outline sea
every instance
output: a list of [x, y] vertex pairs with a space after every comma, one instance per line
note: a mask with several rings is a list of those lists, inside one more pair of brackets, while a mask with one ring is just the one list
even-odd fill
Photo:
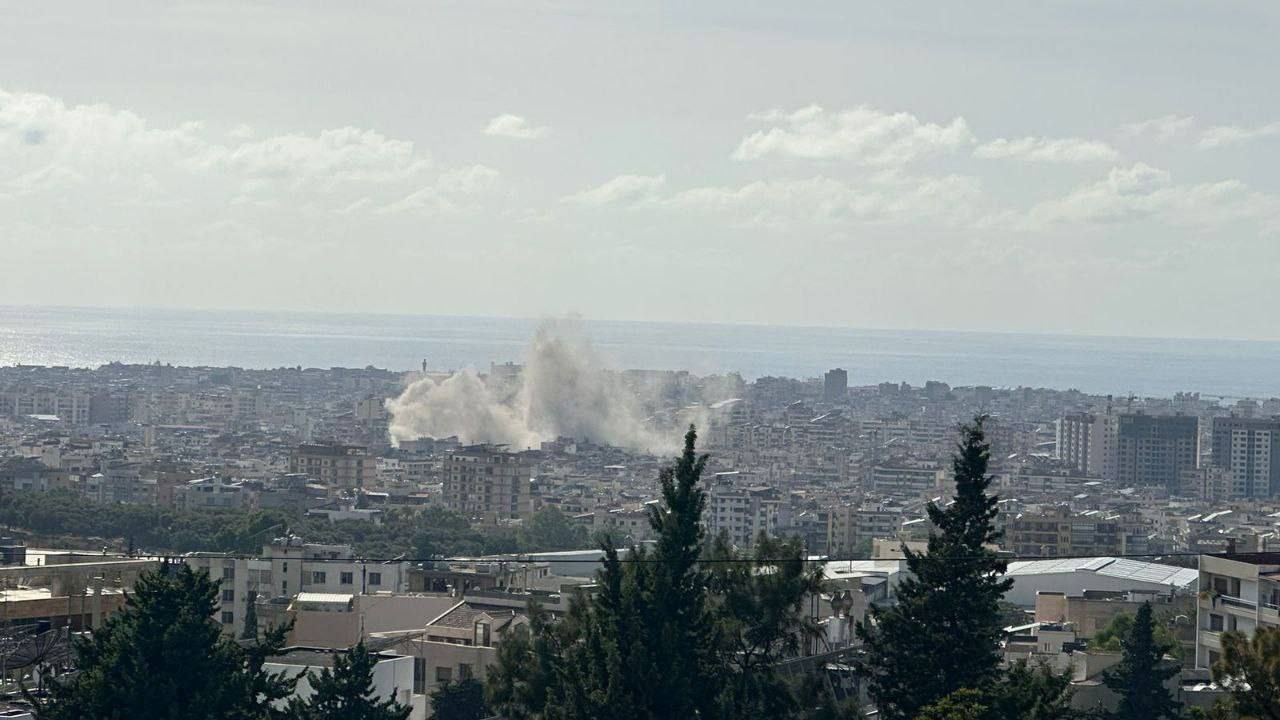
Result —
[[[1089, 393], [1162, 397], [1185, 391], [1225, 398], [1268, 398], [1280, 395], [1280, 342], [975, 332], [932, 331], [592, 320], [575, 321], [605, 363], [619, 369], [687, 370], [696, 374], [738, 372], [748, 380], [767, 375], [810, 378], [836, 367], [847, 369], [851, 385], [939, 380], [955, 385], [1076, 389]], [[426, 364], [433, 370], [475, 368], [484, 371], [493, 362], [522, 361], [541, 319], [255, 311], [0, 306], [0, 365], [53, 365], [91, 367], [114, 361], [251, 368], [304, 367], [375, 367], [408, 371]]]

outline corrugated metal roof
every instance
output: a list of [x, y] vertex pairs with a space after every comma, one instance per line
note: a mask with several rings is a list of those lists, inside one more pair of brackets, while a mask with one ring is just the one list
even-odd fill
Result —
[[296, 595], [296, 601], [302, 603], [331, 604], [348, 604], [352, 602], [354, 596], [351, 594], [331, 593], [301, 592]]

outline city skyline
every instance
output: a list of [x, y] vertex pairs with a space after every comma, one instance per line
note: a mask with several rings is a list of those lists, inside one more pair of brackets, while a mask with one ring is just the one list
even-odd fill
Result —
[[[979, 3], [960, 11], [853, 8], [819, 3], [788, 11], [710, 5], [602, 10], [570, 3], [509, 8], [491, 5], [374, 6], [356, 14], [340, 5], [218, 5], [125, 3], [109, 9], [73, 5], [12, 12], [0, 32], [0, 161], [0, 247], [21, 272], [0, 291], [0, 304], [201, 307], [523, 317], [585, 312], [596, 318], [878, 328], [1261, 339], [1280, 337], [1279, 290], [1254, 268], [1279, 261], [1280, 181], [1267, 170], [1280, 142], [1280, 108], [1264, 87], [1277, 50], [1261, 40], [1276, 23], [1276, 10], [1258, 3], [1206, 10], [1184, 5], [1007, 9]], [[52, 31], [69, 40], [57, 64], [38, 53]]]

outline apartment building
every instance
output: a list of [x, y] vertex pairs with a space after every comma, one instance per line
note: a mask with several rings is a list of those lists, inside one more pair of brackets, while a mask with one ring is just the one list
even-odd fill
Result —
[[919, 498], [933, 493], [940, 488], [945, 473], [937, 466], [927, 465], [884, 464], [874, 466], [871, 471], [870, 486], [876, 493], [903, 498]]
[[1259, 627], [1280, 627], [1280, 552], [1208, 554], [1199, 556], [1199, 595], [1197, 613], [1196, 667], [1209, 668], [1220, 658], [1222, 633], [1231, 630], [1251, 636]]
[[455, 450], [445, 456], [442, 468], [444, 502], [449, 509], [471, 518], [476, 518], [489, 523], [531, 517], [534, 509], [531, 482], [531, 466], [522, 454], [504, 452], [499, 446], [476, 445]]
[[72, 389], [19, 386], [0, 390], [0, 416], [21, 417], [31, 415], [55, 416], [63, 423], [73, 425], [83, 425], [89, 422], [92, 400], [90, 393]]
[[755, 486], [740, 488], [724, 485], [716, 485], [711, 488], [708, 499], [707, 527], [709, 535], [714, 536], [725, 533], [733, 544], [740, 547], [751, 547], [761, 532], [771, 535], [776, 533], [783, 502], [777, 490], [768, 486]]
[[1044, 511], [1019, 513], [1005, 523], [1005, 545], [1016, 554], [1026, 556], [1056, 557], [1071, 555], [1119, 555], [1147, 552], [1147, 534], [1142, 523], [1138, 518], [1092, 510], [1074, 514], [1065, 506], [1057, 506]]
[[1116, 419], [1110, 412], [1101, 414], [1089, 413], [1077, 413], [1067, 414], [1058, 420], [1056, 438], [1058, 457], [1074, 470], [1082, 474], [1096, 477], [1113, 478], [1115, 473], [1116, 451]]
[[351, 546], [304, 543], [294, 538], [287, 538], [264, 546], [260, 558], [238, 557], [220, 553], [193, 553], [183, 559], [193, 569], [205, 571], [213, 578], [221, 581], [219, 610], [215, 618], [223, 625], [225, 631], [238, 637], [243, 631], [249, 602], [256, 602], [258, 618], [271, 615], [271, 609], [263, 609], [263, 605], [282, 610], [300, 592], [351, 596], [380, 592], [406, 592], [408, 588], [408, 562], [371, 562], [355, 557]]
[[302, 443], [289, 454], [289, 473], [302, 473], [332, 488], [361, 488], [368, 484], [372, 486], [376, 477], [376, 463], [374, 458], [368, 456], [367, 450], [364, 446], [347, 445], [334, 442]]
[[1250, 418], [1233, 416], [1213, 418], [1211, 436], [1212, 462], [1215, 468], [1223, 471], [1222, 481], [1223, 499], [1231, 500], [1275, 497], [1280, 494], [1280, 418]]
[[1144, 487], [1163, 487], [1174, 493], [1179, 491], [1184, 471], [1198, 467], [1199, 445], [1199, 423], [1197, 417], [1184, 415], [1149, 415], [1142, 413], [1125, 413], [1117, 416], [1116, 462], [1115, 480], [1123, 486]]

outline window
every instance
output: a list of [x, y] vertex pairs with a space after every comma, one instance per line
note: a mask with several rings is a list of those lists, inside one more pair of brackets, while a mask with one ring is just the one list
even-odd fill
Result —
[[368, 584], [371, 586], [380, 586], [382, 583], [381, 572], [370, 572], [368, 575]]
[[312, 584], [326, 584], [326, 573], [323, 571], [312, 571]]
[[340, 584], [345, 585], [353, 585], [353, 572], [340, 572]]
[[234, 602], [234, 590], [229, 588], [222, 590], [221, 596], [222, 602]]
[[1209, 629], [1212, 631], [1219, 632], [1223, 631], [1224, 627], [1224, 619], [1222, 615], [1214, 614], [1210, 614], [1210, 625]]
[[234, 614], [229, 611], [223, 611], [221, 614], [221, 623], [225, 625], [230, 625], [234, 623]]
[[452, 667], [438, 666], [436, 668], [435, 678], [438, 683], [446, 683], [452, 681]]
[[288, 595], [288, 580], [282, 580], [281, 589], [281, 595]]
[[235, 578], [235, 571], [234, 567], [224, 567], [222, 570], [222, 577], [224, 580], [233, 579]]
[[472, 665], [463, 663], [459, 665], [459, 681], [463, 682], [473, 679]]
[[413, 684], [413, 692], [416, 694], [425, 694], [426, 690], [426, 659], [419, 657], [414, 657]]

